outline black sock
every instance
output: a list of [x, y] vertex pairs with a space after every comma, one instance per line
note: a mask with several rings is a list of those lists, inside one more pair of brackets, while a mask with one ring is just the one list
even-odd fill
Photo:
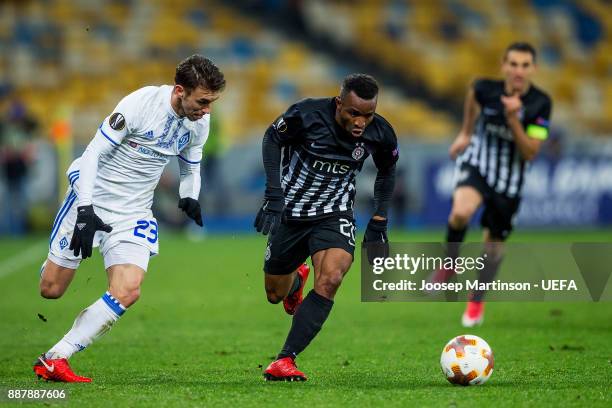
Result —
[[296, 274], [295, 279], [294, 279], [292, 287], [288, 293], [288, 296], [290, 296], [294, 294], [300, 287], [302, 282], [301, 276], [297, 273]]
[[458, 257], [461, 243], [463, 242], [467, 231], [467, 227], [460, 229], [456, 229], [450, 225], [450, 222], [447, 226], [447, 233], [446, 237], [447, 249], [447, 255], [453, 259]]
[[313, 288], [304, 299], [293, 318], [292, 325], [284, 345], [278, 357], [278, 359], [288, 357], [295, 358], [299, 353], [303, 351], [319, 332], [330, 312], [334, 302], [316, 293]]
[[[487, 258], [484, 262], [484, 268], [480, 272], [478, 278], [479, 283], [488, 283], [493, 281], [498, 271], [500, 265], [503, 258], [502, 256], [496, 257], [492, 256], [489, 254]], [[486, 294], [486, 291], [480, 290], [475, 290], [471, 295], [470, 300], [472, 301], [481, 302]]]

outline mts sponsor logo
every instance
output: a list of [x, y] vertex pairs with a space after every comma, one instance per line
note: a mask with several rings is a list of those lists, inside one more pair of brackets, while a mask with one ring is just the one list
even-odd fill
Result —
[[350, 166], [347, 164], [342, 164], [335, 161], [334, 162], [330, 162], [319, 160], [315, 160], [312, 167], [316, 170], [327, 173], [338, 174], [342, 175], [347, 173], [350, 169]]

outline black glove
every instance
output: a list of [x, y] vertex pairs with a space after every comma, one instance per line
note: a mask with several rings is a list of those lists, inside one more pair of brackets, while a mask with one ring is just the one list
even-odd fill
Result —
[[389, 247], [387, 235], [387, 220], [379, 220], [371, 219], [368, 224], [364, 236], [363, 245], [366, 250], [369, 263], [373, 264], [375, 258], [381, 257], [385, 258], [389, 256]]
[[92, 255], [92, 249], [95, 232], [99, 230], [109, 233], [113, 230], [110, 225], [104, 223], [94, 212], [92, 205], [87, 205], [77, 207], [77, 217], [69, 249], [74, 251], [74, 256], [79, 256], [80, 252], [82, 259], [86, 259]]
[[281, 223], [286, 223], [286, 216], [284, 213], [285, 205], [284, 196], [281, 190], [277, 192], [273, 193], [266, 192], [264, 202], [258, 213], [254, 222], [254, 226], [258, 232], [262, 232], [266, 236], [269, 232], [271, 236], [276, 233]]
[[184, 211], [189, 218], [193, 219], [195, 223], [201, 227], [203, 226], [203, 224], [201, 212], [201, 208], [199, 202], [192, 198], [188, 197], [186, 198], [182, 198], [179, 200], [178, 207]]

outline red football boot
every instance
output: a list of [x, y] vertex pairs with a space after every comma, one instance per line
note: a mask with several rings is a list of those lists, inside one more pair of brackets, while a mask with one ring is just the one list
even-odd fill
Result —
[[462, 325], [468, 328], [473, 327], [477, 325], [481, 325], [484, 320], [484, 302], [476, 301], [469, 301], [464, 312], [462, 316]]
[[306, 381], [307, 379], [304, 373], [298, 370], [294, 360], [290, 357], [285, 357], [272, 362], [266, 369], [263, 375], [266, 381]]
[[292, 315], [294, 314], [299, 306], [302, 302], [303, 298], [303, 291], [306, 282], [309, 275], [310, 269], [307, 264], [303, 264], [296, 270], [301, 279], [301, 284], [298, 290], [297, 290], [291, 295], [286, 297], [283, 301], [283, 305], [285, 310], [287, 314]]
[[58, 359], [46, 359], [43, 353], [37, 360], [33, 367], [35, 374], [40, 378], [42, 378], [48, 381], [65, 382], [92, 382], [91, 378], [84, 377], [76, 375], [72, 370], [66, 358]]

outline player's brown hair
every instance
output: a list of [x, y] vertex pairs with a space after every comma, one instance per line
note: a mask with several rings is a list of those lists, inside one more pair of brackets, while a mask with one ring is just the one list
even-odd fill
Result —
[[537, 62], [536, 61], [536, 54], [537, 56], [536, 50], [534, 46], [527, 42], [514, 42], [507, 47], [504, 53], [504, 61], [505, 61], [510, 51], [516, 51], [530, 53], [533, 59], [533, 63]]
[[209, 59], [198, 54], [194, 54], [180, 62], [177, 67], [174, 80], [175, 84], [183, 86], [189, 93], [199, 86], [213, 92], [218, 92], [223, 90], [226, 84], [224, 75], [214, 63]]

